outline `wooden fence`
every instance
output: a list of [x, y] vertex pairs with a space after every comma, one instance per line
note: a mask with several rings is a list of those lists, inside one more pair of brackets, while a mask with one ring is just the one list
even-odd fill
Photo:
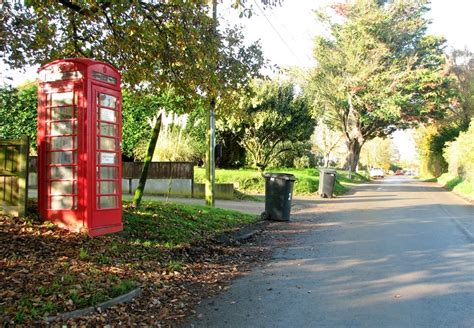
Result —
[[[148, 174], [148, 179], [187, 179], [194, 180], [194, 164], [191, 162], [152, 162], [149, 167]], [[143, 166], [143, 162], [122, 162], [122, 179], [139, 179]]]
[[[194, 164], [191, 162], [152, 162], [149, 167], [148, 176], [149, 179], [194, 179]], [[139, 179], [143, 166], [143, 162], [122, 162], [122, 179]], [[29, 160], [29, 173], [37, 173], [37, 157], [31, 156]]]
[[12, 140], [0, 139], [0, 213], [18, 216], [23, 216], [26, 212], [27, 201], [28, 195], [28, 165], [29, 143], [28, 136], [20, 140]]

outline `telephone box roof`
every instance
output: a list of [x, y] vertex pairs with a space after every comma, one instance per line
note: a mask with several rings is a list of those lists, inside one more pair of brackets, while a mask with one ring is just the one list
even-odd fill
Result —
[[105, 65], [111, 68], [115, 71], [118, 71], [117, 68], [112, 65], [108, 63], [103, 62], [94, 60], [89, 58], [64, 58], [66, 59], [61, 59], [50, 62], [44, 65], [38, 69], [38, 73], [39, 72], [51, 66], [61, 63], [69, 62], [73, 63], [77, 63], [81, 64], [85, 66], [101, 65]]

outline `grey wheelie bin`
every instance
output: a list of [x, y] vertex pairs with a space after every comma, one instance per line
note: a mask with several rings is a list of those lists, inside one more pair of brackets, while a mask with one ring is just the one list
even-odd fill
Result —
[[333, 194], [333, 192], [336, 180], [336, 170], [332, 169], [320, 169], [320, 175], [318, 192], [321, 197], [324, 198], [332, 198]]
[[262, 217], [265, 219], [280, 221], [289, 221], [291, 208], [292, 192], [295, 179], [294, 175], [282, 173], [264, 173], [265, 183], [265, 212], [262, 213]]

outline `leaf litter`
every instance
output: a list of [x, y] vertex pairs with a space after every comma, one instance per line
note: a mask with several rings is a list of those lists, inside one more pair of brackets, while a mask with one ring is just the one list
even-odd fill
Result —
[[143, 288], [142, 295], [131, 301], [92, 315], [66, 321], [57, 320], [49, 326], [95, 326], [116, 325], [175, 326], [194, 313], [193, 308], [202, 300], [228, 289], [229, 281], [269, 258], [270, 249], [252, 238], [243, 244], [237, 243], [220, 244], [210, 235], [193, 243], [179, 247], [165, 247], [161, 244], [138, 241], [125, 234], [116, 234], [94, 238], [60, 229], [50, 223], [41, 221], [36, 215], [25, 218], [0, 217], [0, 326], [14, 325], [21, 326], [46, 325], [41, 318], [94, 305], [123, 294], [139, 286]]

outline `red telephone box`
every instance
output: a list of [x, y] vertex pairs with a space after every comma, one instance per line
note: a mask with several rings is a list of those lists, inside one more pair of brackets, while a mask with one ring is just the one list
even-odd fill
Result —
[[121, 102], [120, 75], [114, 67], [108, 64], [88, 59], [80, 58], [53, 61], [39, 69], [38, 110], [38, 199], [39, 211], [42, 218], [73, 231], [86, 230], [92, 237], [122, 230], [121, 179]]

